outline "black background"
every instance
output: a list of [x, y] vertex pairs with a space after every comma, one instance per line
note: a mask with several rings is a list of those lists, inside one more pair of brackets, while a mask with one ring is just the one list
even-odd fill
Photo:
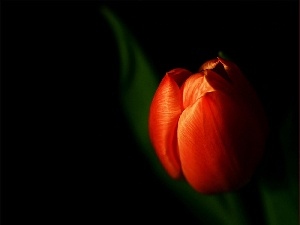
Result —
[[106, 5], [119, 16], [139, 42], [158, 74], [162, 76], [170, 69], [181, 67], [194, 71], [206, 60], [216, 57], [220, 50], [225, 52], [240, 66], [258, 93], [266, 109], [271, 128], [276, 130], [290, 107], [298, 112], [298, 93], [299, 7], [297, 1], [211, 2], [182, 2], [178, 1], [152, 2], [137, 1], [129, 2], [93, 2], [69, 1], [31, 2], [3, 1], [1, 11], [1, 38], [2, 50], [1, 95], [2, 135], [1, 162], [2, 218], [3, 224], [16, 224], [16, 219], [33, 224], [43, 224], [47, 222], [68, 224], [78, 222], [82, 224], [111, 223], [119, 221], [140, 224], [162, 222], [172, 223], [182, 221], [186, 224], [197, 224], [195, 217], [159, 180], [137, 145], [120, 105], [118, 86], [119, 59], [117, 46], [111, 29], [100, 13], [100, 5]]

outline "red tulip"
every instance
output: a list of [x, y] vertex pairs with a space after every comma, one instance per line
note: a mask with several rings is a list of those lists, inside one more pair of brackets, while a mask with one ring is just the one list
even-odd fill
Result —
[[267, 132], [266, 120], [262, 106], [254, 90], [250, 85], [240, 70], [234, 63], [219, 57], [203, 64], [197, 73], [193, 74], [187, 70], [179, 68], [167, 72], [160, 84], [152, 100], [149, 117], [149, 126], [150, 138], [158, 157], [168, 174], [175, 179], [183, 178], [196, 190], [201, 193], [209, 194], [232, 191], [236, 190], [244, 185], [250, 180], [262, 157], [264, 150], [264, 144]]

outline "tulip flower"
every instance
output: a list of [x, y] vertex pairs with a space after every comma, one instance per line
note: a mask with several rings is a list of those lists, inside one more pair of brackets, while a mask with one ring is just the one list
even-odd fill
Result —
[[232, 62], [219, 57], [208, 61], [201, 66], [198, 72], [194, 73], [182, 68], [173, 69], [165, 74], [155, 93], [150, 107], [149, 120], [149, 131], [151, 142], [160, 161], [168, 174], [175, 179], [184, 179], [197, 191], [204, 194], [210, 194], [234, 191], [245, 185], [252, 177], [263, 155], [267, 129], [266, 119], [262, 105], [255, 92], [238, 67]]

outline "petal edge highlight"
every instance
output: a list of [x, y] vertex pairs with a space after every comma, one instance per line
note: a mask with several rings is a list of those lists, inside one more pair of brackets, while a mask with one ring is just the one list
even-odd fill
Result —
[[150, 138], [159, 159], [169, 175], [175, 179], [181, 177], [181, 167], [178, 155], [177, 134], [177, 126], [179, 117], [182, 111], [182, 97], [178, 85], [170, 75], [166, 73], [166, 75], [162, 80], [154, 96], [150, 107], [149, 122], [149, 128]]

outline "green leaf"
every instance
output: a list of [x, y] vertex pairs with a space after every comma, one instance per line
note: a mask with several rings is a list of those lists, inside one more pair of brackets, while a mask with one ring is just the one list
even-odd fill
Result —
[[114, 32], [118, 44], [120, 59], [120, 95], [125, 114], [127, 117], [139, 144], [144, 147], [143, 149], [148, 157], [154, 158], [155, 156], [151, 149], [149, 148], [150, 142], [148, 135], [148, 116], [150, 104], [155, 91], [158, 85], [158, 81], [155, 75], [155, 72], [138, 45], [134, 38], [115, 15], [107, 8], [103, 7], [101, 11], [104, 16], [110, 24]]
[[269, 182], [265, 179], [261, 180], [261, 192], [263, 204], [264, 204], [266, 219], [268, 221], [268, 225], [283, 225], [287, 224], [292, 225], [299, 225], [299, 185], [298, 180], [299, 176], [298, 163], [299, 158], [298, 145], [298, 129], [297, 114], [291, 109], [288, 114], [287, 114], [280, 130], [279, 137], [281, 148], [283, 152], [283, 159], [285, 172], [285, 176], [281, 183], [274, 184], [274, 182]]
[[230, 225], [245, 225], [249, 224], [240, 206], [239, 199], [233, 194], [215, 195], [209, 196], [203, 195], [195, 191], [184, 181], [175, 181], [168, 176], [158, 160], [152, 147], [149, 139], [148, 130], [148, 120], [149, 108], [154, 94], [159, 83], [157, 79], [157, 75], [136, 40], [121, 21], [112, 11], [105, 7], [102, 7], [101, 12], [110, 25], [115, 35], [119, 50], [121, 71], [120, 69], [120, 93], [124, 111], [131, 126], [134, 134], [140, 146], [141, 150], [150, 161], [154, 170], [163, 181], [191, 210], [198, 217], [200, 221], [208, 225], [215, 225], [219, 224]]

